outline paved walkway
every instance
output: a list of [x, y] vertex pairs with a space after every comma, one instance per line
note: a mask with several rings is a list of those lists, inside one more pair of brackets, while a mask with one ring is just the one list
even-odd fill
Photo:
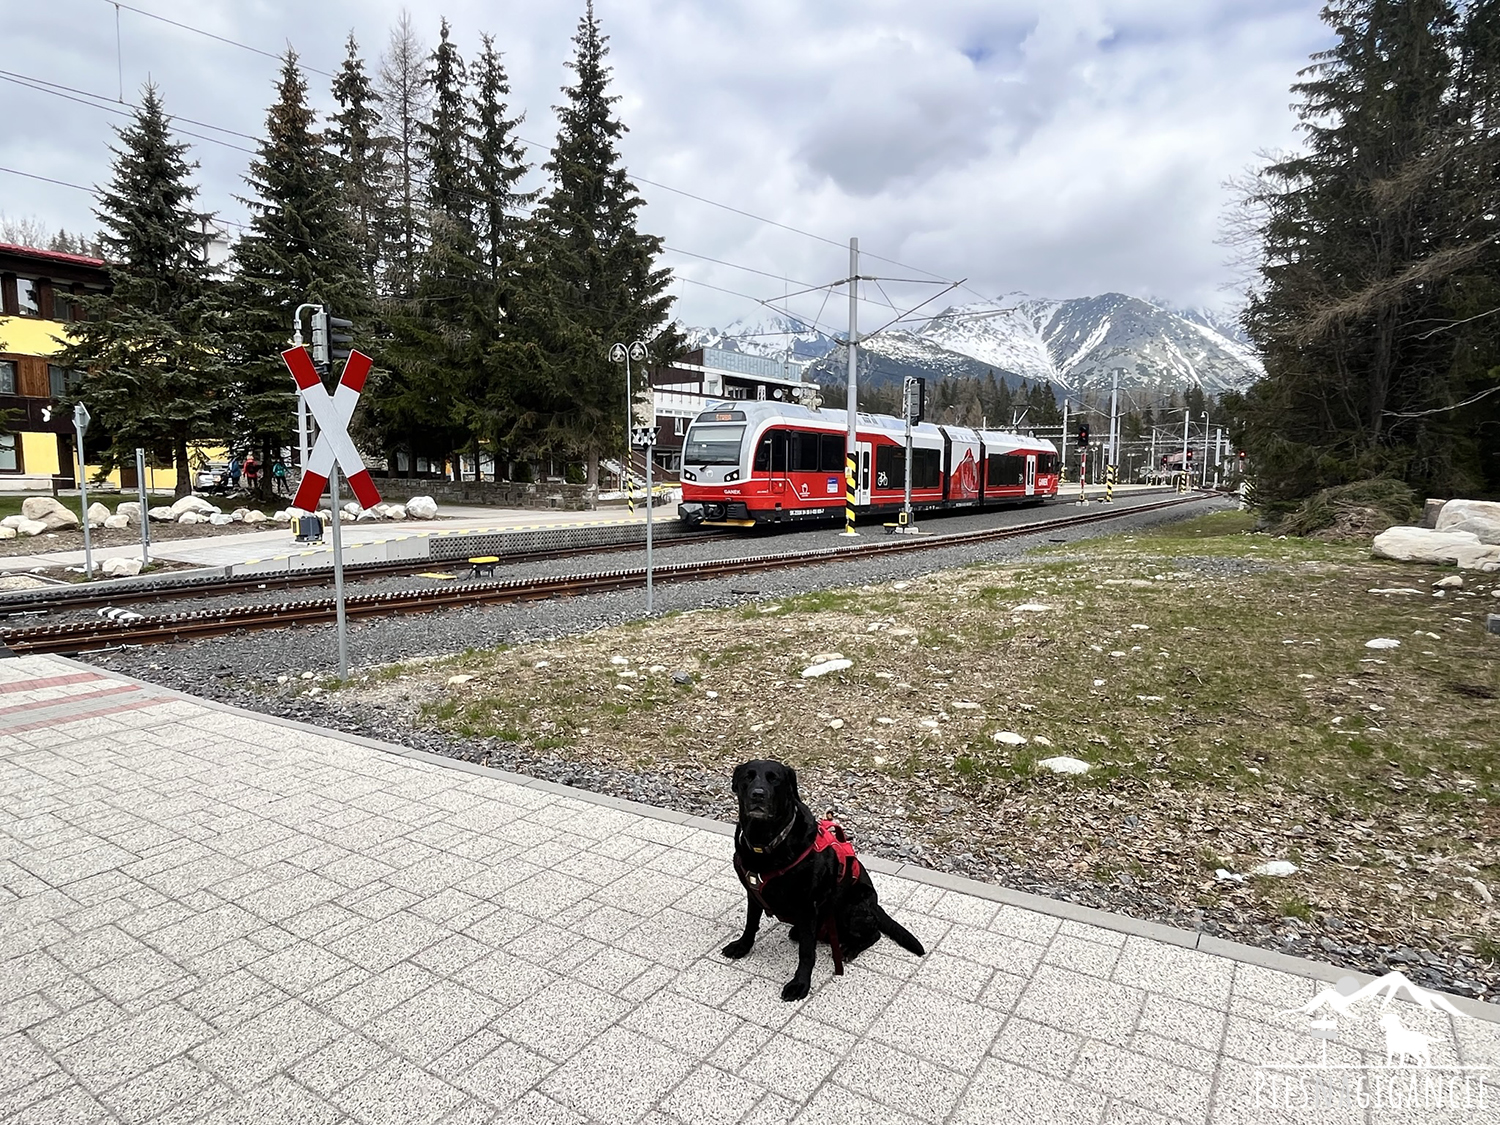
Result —
[[[422, 536], [482, 531], [519, 532], [583, 526], [613, 526], [645, 523], [644, 508], [631, 517], [623, 507], [584, 512], [494, 509], [452, 505], [442, 507], [443, 518], [435, 521], [365, 522], [344, 521], [341, 530], [346, 563], [381, 561], [387, 556], [379, 550], [385, 543]], [[151, 558], [209, 567], [235, 566], [239, 570], [249, 563], [261, 563], [295, 554], [308, 557], [305, 565], [331, 565], [332, 547], [326, 536], [322, 544], [309, 547], [296, 543], [290, 530], [284, 526], [261, 532], [244, 532], [151, 542]], [[81, 549], [0, 557], [0, 573], [19, 573], [39, 567], [82, 566], [86, 557]], [[95, 566], [110, 557], [140, 558], [139, 541], [131, 545], [94, 549]], [[658, 507], [653, 515], [659, 526], [676, 522], [676, 504]]]
[[[873, 860], [883, 900], [931, 951], [920, 961], [882, 941], [835, 979], [824, 953], [806, 1002], [778, 1000], [796, 957], [776, 924], [742, 963], [717, 956], [743, 918], [726, 827], [208, 704], [51, 657], [0, 661], [0, 1120], [17, 1122], [382, 1123], [585, 1122], [710, 1123], [1268, 1122], [1500, 1121], [1500, 1077], [1500, 1054], [1500, 1009], [1464, 1003], [1460, 1019], [1400, 1001], [1389, 1010], [1430, 1038], [1434, 1070], [1327, 1070], [1303, 1015], [1287, 1013], [1340, 973], [1231, 946], [1024, 896]], [[1419, 1073], [1459, 1083], [1490, 1075], [1483, 1108], [1390, 1111], [1357, 1106], [1346, 1085], [1355, 1074], [1415, 1080]], [[1374, 998], [1363, 1021], [1343, 1017], [1325, 1056], [1334, 1067], [1384, 1064]], [[1291, 1076], [1337, 1103], [1277, 1112], [1267, 1103]]]

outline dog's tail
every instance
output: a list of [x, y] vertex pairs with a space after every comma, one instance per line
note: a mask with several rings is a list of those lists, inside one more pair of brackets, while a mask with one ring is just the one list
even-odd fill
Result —
[[925, 956], [925, 950], [920, 941], [887, 913], [878, 903], [875, 908], [880, 931], [908, 951], [918, 956]]

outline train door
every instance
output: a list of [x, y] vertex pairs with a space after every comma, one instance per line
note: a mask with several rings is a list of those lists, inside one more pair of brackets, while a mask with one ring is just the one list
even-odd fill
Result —
[[1026, 458], [1025, 477], [1025, 495], [1032, 497], [1035, 493], [1035, 489], [1037, 465], [1037, 458], [1035, 454], [1028, 454]]
[[857, 505], [863, 507], [871, 504], [871, 473], [872, 447], [869, 442], [860, 441], [856, 443], [857, 457], [857, 476], [856, 501]]

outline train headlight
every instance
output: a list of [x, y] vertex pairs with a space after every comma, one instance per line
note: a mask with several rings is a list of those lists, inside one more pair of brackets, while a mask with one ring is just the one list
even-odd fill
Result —
[[728, 483], [736, 481], [740, 479], [740, 474], [737, 469], [726, 474], [724, 479], [725, 483]]
[[683, 479], [691, 481], [696, 481], [697, 478], [695, 474], [690, 471], [684, 470], [683, 475]]

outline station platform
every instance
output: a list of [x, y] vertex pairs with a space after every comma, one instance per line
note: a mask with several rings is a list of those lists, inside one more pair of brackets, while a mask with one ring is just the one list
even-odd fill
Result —
[[[293, 1122], [428, 1125], [511, 1121], [667, 1125], [731, 1123], [972, 1123], [1493, 1122], [1500, 1118], [1500, 1007], [1454, 999], [1430, 1010], [1405, 1000], [1342, 1012], [1329, 1039], [1314, 1038], [1303, 1008], [1346, 972], [867, 856], [884, 904], [929, 950], [920, 960], [882, 940], [836, 976], [823, 949], [807, 1000], [778, 999], [796, 957], [781, 925], [768, 923], [749, 958], [731, 963], [717, 952], [741, 930], [745, 898], [731, 869], [732, 827], [207, 702], [53, 656], [0, 660], [0, 1120], [19, 1122]], [[1475, 1107], [1391, 1113], [1337, 1100], [1355, 1076], [1403, 1083], [1437, 1075], [1470, 1084], [1488, 1076], [1489, 1100]], [[1386, 1067], [1382, 1010], [1424, 1041], [1432, 1066]], [[1291, 1082], [1332, 1103], [1270, 1105]]]

